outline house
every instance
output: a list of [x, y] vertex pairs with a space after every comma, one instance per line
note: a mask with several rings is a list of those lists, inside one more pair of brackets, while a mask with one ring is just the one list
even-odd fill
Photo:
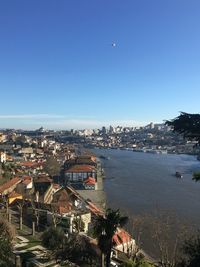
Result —
[[8, 200], [9, 204], [13, 203], [16, 199], [21, 199], [22, 201], [23, 197], [23, 196], [15, 191], [13, 191], [9, 194], [8, 195]]
[[65, 167], [68, 168], [75, 165], [88, 165], [96, 167], [97, 163], [96, 157], [95, 156], [83, 155], [82, 156], [76, 157], [72, 159], [67, 160], [65, 163]]
[[14, 190], [21, 181], [21, 178], [17, 177], [16, 177], [14, 178], [13, 178], [0, 186], [0, 195], [7, 195], [13, 191], [14, 191]]
[[86, 200], [86, 208], [89, 209], [94, 217], [96, 216], [100, 216], [98, 215], [102, 216], [104, 215], [103, 211], [96, 206], [92, 201], [88, 200]]
[[47, 175], [43, 175], [39, 176], [33, 180], [33, 184], [35, 192], [35, 196], [36, 202], [47, 203], [51, 203], [51, 202], [53, 198], [54, 191], [53, 182]]
[[7, 158], [6, 152], [2, 151], [0, 151], [0, 163], [2, 163], [6, 162]]
[[89, 228], [89, 224], [91, 223], [91, 213], [87, 206], [87, 204], [84, 199], [83, 199], [79, 196], [77, 192], [70, 187], [64, 187], [66, 188], [61, 188], [61, 189], [54, 193], [53, 198], [51, 204], [52, 210], [48, 212], [47, 221], [50, 223], [53, 219], [54, 216], [61, 220], [63, 219], [65, 222], [65, 227], [69, 227], [68, 229], [70, 233], [75, 232], [79, 232], [79, 231], [87, 233]]
[[78, 194], [76, 190], [69, 186], [66, 187], [62, 188], [61, 188], [54, 193], [53, 198], [51, 204], [59, 206], [66, 210], [66, 212], [70, 211], [74, 208], [75, 209], [85, 209], [87, 204], [85, 200]]
[[24, 185], [27, 190], [30, 189], [34, 188], [33, 187], [33, 181], [32, 177], [28, 176], [23, 176], [23, 179], [21, 183]]
[[23, 195], [23, 197], [27, 199], [31, 197], [30, 196], [33, 192], [33, 178], [29, 176], [25, 176], [27, 175], [21, 177], [21, 181], [18, 185], [17, 183], [16, 190], [16, 192], [22, 195]]
[[19, 152], [19, 154], [24, 156], [25, 157], [32, 158], [36, 155], [33, 153], [33, 148], [31, 147], [24, 147], [26, 148], [21, 148], [21, 150], [19, 150], [18, 154]]
[[61, 214], [70, 212], [72, 209], [73, 203], [75, 200], [76, 199], [71, 199], [72, 196], [70, 194], [66, 189], [63, 188], [54, 193], [53, 198], [51, 204], [58, 213]]
[[38, 172], [36, 171], [41, 171], [43, 168], [43, 164], [42, 162], [28, 161], [23, 161], [25, 162], [20, 162], [18, 165], [25, 171], [26, 171], [30, 173], [36, 174]]
[[84, 186], [86, 190], [96, 190], [97, 184], [95, 178], [91, 177], [89, 177], [85, 180], [84, 181]]
[[7, 135], [6, 135], [2, 133], [0, 133], [0, 143], [2, 143], [6, 142], [7, 139]]
[[114, 233], [113, 239], [114, 247], [115, 251], [120, 251], [130, 255], [131, 254], [136, 250], [136, 245], [135, 241], [127, 231], [126, 231], [122, 228], [118, 228], [115, 234]]
[[69, 181], [70, 184], [77, 183], [83, 184], [84, 180], [88, 178], [89, 177], [91, 177], [97, 180], [97, 171], [95, 167], [90, 165], [75, 165], [65, 170], [65, 178], [66, 178], [64, 182], [66, 185]]

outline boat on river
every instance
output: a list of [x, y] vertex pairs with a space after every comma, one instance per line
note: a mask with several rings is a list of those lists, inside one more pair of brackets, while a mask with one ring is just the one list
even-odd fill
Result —
[[100, 155], [99, 157], [100, 159], [109, 160], [110, 158], [111, 157], [107, 157], [103, 155]]
[[183, 178], [183, 176], [180, 172], [176, 171], [175, 176], [178, 178]]

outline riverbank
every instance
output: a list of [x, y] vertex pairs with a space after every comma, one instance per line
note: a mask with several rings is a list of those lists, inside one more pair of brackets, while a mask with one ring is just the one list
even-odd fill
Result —
[[[199, 194], [200, 188], [200, 183], [195, 183], [192, 179], [192, 175], [193, 171], [200, 170], [200, 165], [195, 156], [187, 156], [189, 155], [139, 153], [131, 151], [127, 151], [118, 149], [96, 149], [92, 151], [98, 156], [102, 154], [111, 159], [107, 160], [102, 160], [102, 165], [105, 171], [104, 189], [106, 194], [107, 201], [107, 205], [112, 208], [118, 208], [130, 216], [142, 216], [148, 214], [154, 214], [159, 211], [167, 213], [177, 218], [177, 226], [179, 227], [178, 221], [194, 229], [200, 224], [200, 213], [199, 209], [200, 203], [200, 198]], [[144, 240], [144, 248], [148, 254], [152, 255], [152, 244], [147, 237]], [[183, 175], [183, 179], [177, 179], [175, 176], [175, 171], [180, 171]]]
[[181, 155], [185, 155], [196, 156], [198, 160], [200, 160], [200, 156], [199, 153], [190, 152], [182, 150], [180, 151], [173, 150], [172, 148], [164, 149], [154, 149], [143, 147], [145, 148], [141, 148], [135, 149], [137, 148], [120, 147], [109, 147], [95, 146], [92, 148], [89, 149], [98, 150], [121, 150], [137, 152], [142, 153], [160, 154], [164, 154]]

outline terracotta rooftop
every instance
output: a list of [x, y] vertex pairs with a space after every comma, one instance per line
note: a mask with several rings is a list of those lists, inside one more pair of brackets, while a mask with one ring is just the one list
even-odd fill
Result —
[[7, 190], [11, 187], [15, 185], [16, 185], [21, 182], [21, 179], [18, 177], [16, 177], [8, 181], [0, 186], [0, 194], [3, 194], [5, 190]]
[[48, 177], [50, 176], [46, 176], [44, 175], [42, 176], [38, 176], [38, 177], [34, 179], [34, 183], [51, 183], [52, 181], [53, 180]]
[[23, 196], [15, 191], [12, 191], [8, 196], [9, 198], [13, 198]]
[[22, 183], [25, 185], [27, 185], [32, 182], [32, 178], [29, 176], [24, 176], [23, 179]]
[[75, 165], [71, 167], [67, 170], [64, 172], [89, 172], [94, 171], [96, 170], [94, 166], [86, 165]]
[[116, 232], [113, 237], [113, 241], [116, 246], [124, 244], [130, 242], [132, 239], [129, 233], [124, 230], [123, 228], [118, 228]]
[[97, 208], [95, 204], [88, 200], [87, 202], [88, 206], [88, 209], [93, 213], [96, 215], [103, 215], [103, 213], [98, 207]]
[[36, 168], [44, 164], [42, 163], [44, 162], [37, 162], [28, 161], [24, 162], [20, 162], [19, 165], [23, 167], [32, 168]]
[[21, 162], [19, 165], [23, 167], [36, 167], [37, 165], [37, 163], [35, 162], [28, 161], [26, 162]]
[[95, 185], [96, 183], [96, 182], [95, 178], [91, 177], [88, 177], [84, 182], [85, 184], [90, 185]]

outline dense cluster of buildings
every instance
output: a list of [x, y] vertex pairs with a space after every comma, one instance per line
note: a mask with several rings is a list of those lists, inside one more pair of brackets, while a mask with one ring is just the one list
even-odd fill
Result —
[[141, 152], [164, 153], [175, 153], [198, 154], [200, 149], [196, 145], [196, 141], [186, 141], [182, 136], [178, 135], [172, 131], [171, 127], [167, 126], [164, 124], [157, 124], [151, 123], [143, 127], [123, 127], [119, 126], [115, 127], [110, 126], [109, 128], [103, 127], [101, 129], [93, 131], [91, 130], [76, 131], [75, 134], [85, 138], [83, 142], [91, 147], [110, 148], [117, 149], [115, 148], [131, 150]]
[[[94, 221], [97, 216], [104, 216], [104, 211], [105, 205], [99, 204], [96, 197], [96, 193], [103, 192], [102, 181], [101, 163], [94, 155], [87, 151], [83, 150], [77, 145], [68, 144], [57, 142], [53, 136], [46, 136], [44, 132], [40, 130], [36, 135], [29, 136], [24, 134], [12, 131], [5, 132], [0, 134], [0, 212], [6, 211], [10, 222], [14, 221], [18, 218], [22, 229], [22, 221], [24, 225], [32, 225], [33, 236], [36, 230], [42, 232], [48, 225], [61, 225], [66, 233], [83, 233], [91, 238]], [[135, 240], [123, 229], [119, 228], [113, 237], [115, 254], [115, 259], [118, 251], [125, 253], [130, 253], [130, 251], [135, 249]]]
[[[100, 130], [90, 130], [63, 132], [46, 131], [42, 128], [36, 131], [25, 131], [5, 130], [0, 133], [0, 213], [5, 212], [12, 223], [18, 219], [22, 230], [22, 223], [32, 228], [32, 234], [43, 232], [46, 227], [52, 225], [56, 226], [60, 225], [68, 235], [75, 233], [79, 234], [83, 234], [98, 244], [92, 236], [95, 219], [99, 216], [104, 216], [105, 208], [105, 194], [103, 190], [103, 174], [100, 160], [93, 154], [84, 148], [84, 146], [106, 148], [112, 149], [117, 148], [143, 152], [182, 153], [198, 153], [199, 151], [194, 142], [185, 141], [182, 137], [174, 134], [171, 129], [163, 124], [155, 124], [151, 123], [144, 127], [135, 128], [125, 127], [104, 127]], [[113, 237], [113, 266], [117, 266], [118, 252], [128, 254], [133, 252], [136, 248], [135, 241], [128, 232], [121, 228], [119, 228]]]

